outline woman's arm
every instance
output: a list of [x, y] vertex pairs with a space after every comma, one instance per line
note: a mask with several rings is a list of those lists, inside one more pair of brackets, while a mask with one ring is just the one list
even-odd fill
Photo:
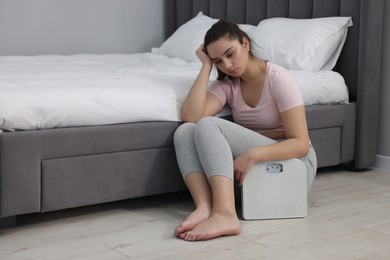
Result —
[[298, 158], [306, 156], [309, 150], [309, 138], [306, 119], [305, 110], [303, 105], [288, 110], [280, 113], [285, 132], [286, 140], [270, 145], [248, 149], [248, 150], [234, 160], [234, 170], [237, 179], [242, 183], [247, 173], [256, 162], [264, 162], [280, 160], [285, 160], [294, 158]]
[[217, 114], [223, 107], [222, 103], [215, 95], [208, 92], [208, 85], [209, 79], [213, 65], [210, 59], [204, 50], [203, 44], [197, 49], [196, 54], [202, 63], [202, 67], [187, 96], [183, 104], [181, 118], [185, 122], [192, 122], [196, 123], [203, 117]]

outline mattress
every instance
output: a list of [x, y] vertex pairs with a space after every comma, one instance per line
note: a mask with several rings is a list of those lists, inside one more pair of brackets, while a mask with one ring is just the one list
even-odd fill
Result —
[[[200, 62], [190, 62], [185, 60], [152, 53], [139, 53], [135, 54], [108, 54], [102, 55], [86, 54], [63, 56], [53, 55], [31, 56], [8, 56], [0, 57], [0, 129], [7, 131], [45, 129], [63, 127], [86, 126], [114, 124], [149, 121], [180, 121], [180, 113], [183, 102], [201, 66]], [[315, 73], [296, 71], [292, 71], [300, 84], [305, 104], [309, 105], [321, 103], [339, 103], [348, 102], [348, 91], [343, 79], [338, 73], [330, 71]], [[229, 115], [229, 111], [226, 107], [218, 116]], [[217, 73], [213, 73], [211, 80], [215, 79]]]

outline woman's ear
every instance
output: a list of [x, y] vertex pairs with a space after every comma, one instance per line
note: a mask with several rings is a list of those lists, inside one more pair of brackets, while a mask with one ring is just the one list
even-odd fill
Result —
[[249, 52], [250, 48], [250, 42], [248, 38], [247, 37], [243, 37], [242, 42], [243, 47], [246, 48]]

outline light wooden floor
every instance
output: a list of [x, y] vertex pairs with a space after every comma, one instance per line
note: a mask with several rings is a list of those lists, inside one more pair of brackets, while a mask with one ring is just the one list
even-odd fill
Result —
[[49, 213], [27, 215], [19, 218], [17, 227], [0, 230], [0, 259], [37, 259], [41, 260], [70, 259], [185, 259], [332, 259], [390, 259], [390, 173], [376, 169], [362, 172], [350, 172], [335, 168], [320, 171], [309, 195], [309, 212], [307, 217], [303, 219], [266, 220], [256, 221], [242, 221], [242, 232], [239, 236], [224, 237], [202, 242], [185, 242], [173, 236], [174, 227], [194, 208], [188, 193], [182, 193], [118, 202], [95, 206]]

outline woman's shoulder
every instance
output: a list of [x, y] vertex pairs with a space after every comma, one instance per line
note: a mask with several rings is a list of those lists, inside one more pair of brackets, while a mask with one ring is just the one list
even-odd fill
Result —
[[280, 73], [284, 73], [291, 74], [291, 72], [286, 68], [274, 63], [268, 62], [267, 63], [267, 72], [270, 73], [276, 74]]
[[284, 82], [294, 80], [295, 82], [295, 79], [291, 71], [286, 68], [281, 66], [274, 63], [269, 63], [268, 61], [267, 66], [267, 75], [269, 78], [271, 82], [276, 81], [280, 81]]

